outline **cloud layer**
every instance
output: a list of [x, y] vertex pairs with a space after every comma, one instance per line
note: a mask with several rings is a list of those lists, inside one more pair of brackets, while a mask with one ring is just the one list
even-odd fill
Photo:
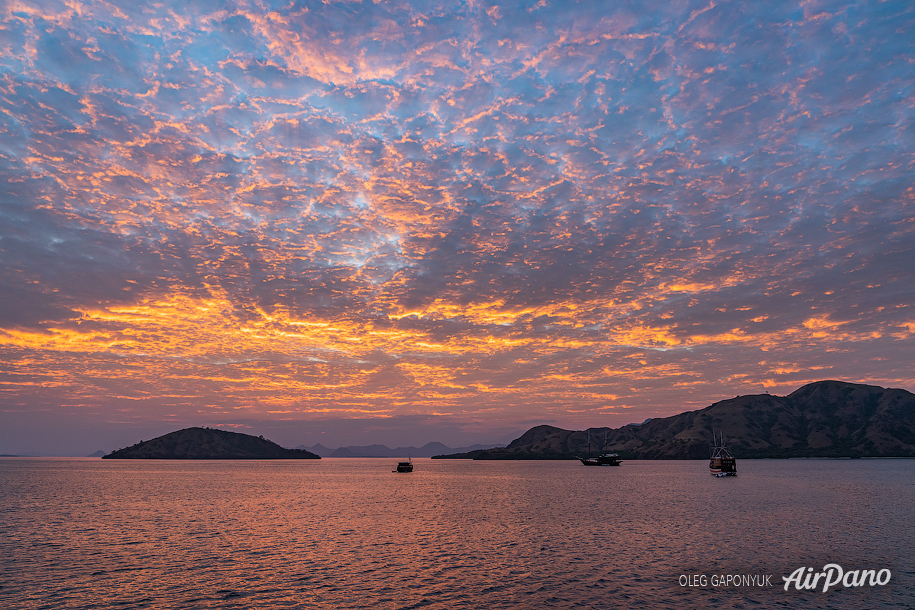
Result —
[[911, 41], [915, 11], [909, 2], [742, 2], [536, 3], [168, 2], [127, 7], [101, 2], [8, 2], [0, 13], [0, 390], [4, 413], [81, 413], [111, 421], [226, 421], [237, 418], [442, 416], [476, 425], [552, 420], [568, 426], [621, 424], [701, 406], [736, 393], [791, 390], [808, 380], [836, 378], [913, 388], [915, 281], [915, 73]]

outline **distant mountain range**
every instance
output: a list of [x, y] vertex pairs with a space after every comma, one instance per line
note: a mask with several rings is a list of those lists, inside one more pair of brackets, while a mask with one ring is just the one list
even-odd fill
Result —
[[[784, 397], [766, 394], [742, 396], [718, 402], [704, 409], [617, 428], [590, 428], [592, 452], [615, 452], [625, 459], [691, 459], [708, 458], [713, 431], [723, 433], [730, 450], [738, 458], [839, 457], [915, 457], [915, 394], [904, 390], [835, 381], [822, 381], [807, 385]], [[588, 431], [574, 431], [543, 425], [531, 429], [502, 449], [486, 449], [433, 456], [438, 458], [495, 460], [534, 459], [570, 459], [588, 454]]]
[[484, 445], [478, 444], [467, 447], [455, 448], [450, 448], [441, 443], [431, 442], [419, 447], [399, 447], [392, 449], [380, 444], [365, 446], [349, 446], [332, 449], [319, 444], [309, 447], [302, 445], [296, 448], [306, 450], [323, 457], [375, 457], [382, 458], [413, 457], [430, 457], [446, 453], [464, 453], [479, 450], [504, 447], [504, 445]]
[[321, 459], [318, 455], [304, 450], [294, 449], [286, 449], [262, 437], [208, 428], [193, 427], [174, 432], [104, 455], [102, 459]]

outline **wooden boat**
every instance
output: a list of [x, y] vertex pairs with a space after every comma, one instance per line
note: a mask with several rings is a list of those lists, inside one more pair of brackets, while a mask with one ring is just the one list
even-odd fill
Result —
[[[622, 463], [617, 453], [605, 453], [595, 457], [591, 457], [591, 451], [590, 428], [588, 434], [588, 457], [584, 458], [578, 457], [582, 464], [586, 466], [618, 466]], [[605, 438], [605, 446], [606, 444], [606, 436]]]
[[620, 466], [621, 461], [616, 453], [606, 453], [608, 454], [603, 454], [596, 457], [578, 458], [585, 466]]
[[413, 471], [413, 465], [411, 460], [409, 461], [399, 462], [396, 468], [393, 472], [402, 473], [408, 473]]
[[716, 437], [713, 431], [713, 444], [711, 448], [711, 454], [709, 466], [711, 475], [718, 477], [733, 476], [737, 476], [736, 460], [732, 454], [728, 451], [723, 442], [723, 436], [721, 433]]

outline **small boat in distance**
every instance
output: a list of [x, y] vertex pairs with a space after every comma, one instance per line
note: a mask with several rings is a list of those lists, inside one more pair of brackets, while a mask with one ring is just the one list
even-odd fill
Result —
[[716, 437], [713, 431], [713, 445], [711, 448], [711, 456], [709, 464], [710, 473], [716, 477], [737, 476], [736, 460], [724, 445], [722, 432]]
[[[584, 458], [578, 457], [582, 464], [586, 466], [618, 466], [622, 463], [617, 453], [605, 453], [595, 457], [591, 457], [591, 451], [590, 428], [588, 431], [588, 457]], [[605, 438], [605, 446], [606, 444], [606, 436]]]
[[413, 471], [413, 466], [411, 458], [408, 457], [408, 461], [399, 462], [396, 468], [393, 472], [402, 473], [408, 473]]
[[602, 454], [596, 457], [578, 458], [585, 466], [620, 466], [621, 461], [616, 453], [608, 453], [606, 454]]

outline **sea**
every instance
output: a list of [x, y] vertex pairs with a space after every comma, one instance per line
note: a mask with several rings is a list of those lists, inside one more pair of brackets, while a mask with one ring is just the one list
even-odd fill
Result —
[[850, 609], [915, 608], [915, 459], [811, 460], [738, 460], [738, 477], [712, 478], [704, 461], [627, 461], [618, 467], [585, 467], [575, 461], [478, 461], [415, 459], [413, 473], [393, 473], [397, 460], [345, 458], [295, 461], [118, 461], [93, 458], [1, 458], [0, 463], [0, 609], [218, 608], [223, 609], [475, 609], [779, 608]]

